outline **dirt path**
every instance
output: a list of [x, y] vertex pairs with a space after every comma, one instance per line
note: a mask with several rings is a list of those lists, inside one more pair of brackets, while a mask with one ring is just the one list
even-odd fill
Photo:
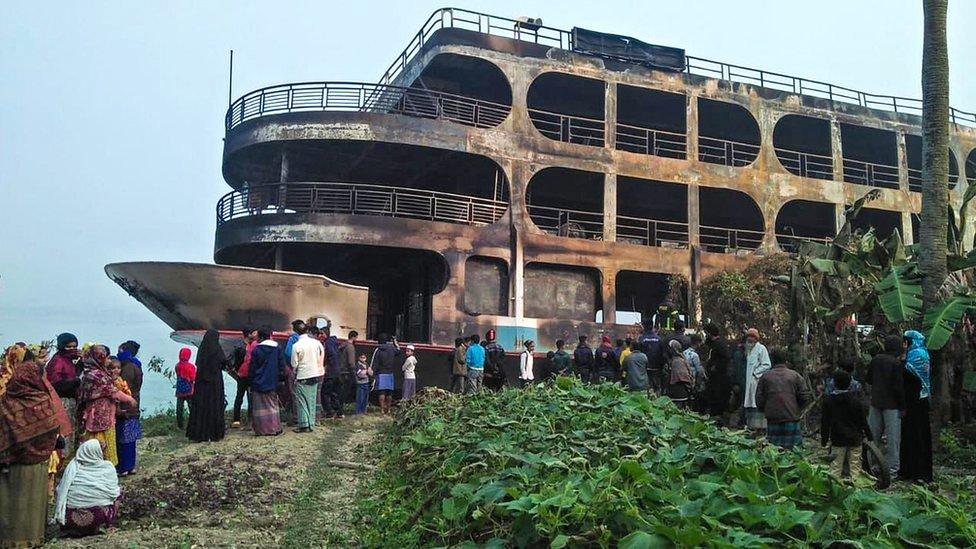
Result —
[[328, 424], [308, 434], [296, 434], [289, 430], [279, 437], [256, 437], [245, 431], [233, 430], [219, 443], [190, 444], [179, 434], [149, 438], [140, 442], [140, 468], [135, 475], [123, 479], [123, 521], [116, 531], [101, 536], [79, 539], [53, 539], [45, 546], [61, 548], [97, 547], [104, 548], [159, 547], [256, 547], [346, 545], [352, 544], [351, 516], [356, 487], [363, 478], [364, 471], [339, 468], [327, 464], [333, 460], [354, 461], [363, 459], [364, 451], [386, 421], [375, 414]]

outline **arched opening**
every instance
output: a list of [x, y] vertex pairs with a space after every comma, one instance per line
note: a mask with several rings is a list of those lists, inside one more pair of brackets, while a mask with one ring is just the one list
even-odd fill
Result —
[[897, 154], [896, 134], [890, 131], [856, 125], [842, 123], [840, 127], [842, 144], [844, 181], [857, 184], [876, 187], [897, 189], [899, 185], [899, 172]]
[[777, 243], [782, 250], [793, 253], [798, 251], [801, 242], [807, 240], [825, 242], [836, 234], [835, 204], [802, 200], [792, 200], [783, 205], [777, 215], [775, 224]]
[[686, 158], [686, 128], [687, 124], [686, 105], [686, 95], [626, 85], [617, 84], [617, 111], [616, 144], [617, 149], [636, 153], [682, 159]]
[[249, 245], [222, 250], [218, 262], [223, 264], [274, 269], [276, 255], [281, 259], [280, 270], [324, 275], [337, 281], [369, 288], [367, 311], [367, 337], [373, 339], [380, 333], [395, 335], [403, 341], [429, 342], [432, 313], [432, 296], [444, 290], [450, 276], [450, 271], [446, 261], [440, 253], [426, 250], [379, 246], [301, 242]]
[[[615, 296], [617, 319], [617, 324], [630, 324], [626, 319], [639, 321], [653, 317], [668, 296], [670, 279], [670, 275], [663, 273], [645, 272], [622, 270], [617, 273], [615, 280]], [[684, 304], [670, 304], [679, 308]]]
[[[909, 190], [915, 192], [921, 192], [922, 188], [922, 170], [923, 166], [922, 147], [922, 137], [917, 135], [905, 134], [905, 140]], [[955, 189], [959, 179], [959, 166], [956, 158], [951, 149], [948, 153], [949, 159], [949, 166], [948, 189]]]
[[687, 247], [688, 241], [687, 189], [686, 185], [622, 176], [617, 177], [617, 226], [616, 233], [617, 241], [643, 245], [676, 248]]
[[543, 231], [559, 236], [597, 240], [603, 240], [604, 174], [565, 168], [546, 168], [535, 174], [529, 182], [526, 191], [526, 200], [530, 216], [534, 224]]
[[896, 230], [901, 231], [902, 227], [901, 212], [869, 208], [862, 208], [853, 222], [853, 228], [860, 231], [865, 232], [873, 228], [878, 239], [886, 239]]
[[509, 294], [509, 271], [507, 262], [501, 259], [481, 256], [470, 256], [465, 263], [464, 298], [464, 311], [470, 315], [489, 315], [504, 316], [508, 314]]
[[750, 165], [759, 155], [761, 141], [759, 125], [748, 109], [737, 104], [702, 98], [698, 98], [699, 161], [738, 167]]
[[512, 99], [511, 87], [505, 74], [499, 67], [486, 59], [451, 53], [444, 53], [434, 56], [410, 87], [443, 92], [498, 104], [510, 106]]
[[735, 253], [740, 250], [756, 250], [762, 245], [765, 229], [762, 211], [750, 196], [742, 192], [721, 188], [699, 187], [700, 213], [700, 241], [704, 251], [724, 253]]
[[965, 170], [967, 181], [971, 184], [976, 181], [976, 149], [971, 150], [966, 158], [965, 165]]
[[600, 274], [597, 269], [585, 267], [539, 263], [529, 263], [524, 268], [525, 284], [524, 294], [525, 314], [529, 318], [567, 319], [585, 321], [593, 321], [598, 310], [602, 309], [602, 298], [600, 288]]
[[800, 176], [828, 180], [833, 180], [833, 165], [830, 121], [823, 119], [798, 115], [785, 115], [778, 120], [774, 128], [773, 142], [777, 158], [783, 167], [789, 172]]
[[604, 147], [605, 131], [605, 85], [604, 81], [555, 72], [549, 72], [539, 75], [531, 84], [527, 93], [527, 104], [530, 118], [538, 131], [548, 138], [559, 141], [600, 147]]

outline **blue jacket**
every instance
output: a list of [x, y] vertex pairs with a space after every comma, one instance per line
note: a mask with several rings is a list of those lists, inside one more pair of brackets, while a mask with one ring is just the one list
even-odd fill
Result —
[[251, 360], [248, 375], [253, 390], [264, 392], [276, 390], [280, 376], [285, 368], [285, 359], [283, 351], [279, 345], [268, 345], [263, 342], [252, 349]]
[[471, 344], [466, 352], [466, 364], [469, 369], [480, 370], [484, 369], [486, 355], [484, 347], [479, 344]]
[[924, 335], [917, 331], [913, 330], [909, 330], [904, 333], [904, 337], [910, 340], [910, 345], [906, 355], [906, 369], [920, 380], [921, 386], [921, 391], [917, 398], [926, 398], [930, 396], [931, 387], [930, 378], [930, 356], [925, 346], [925, 342]]
[[293, 332], [289, 337], [285, 346], [284, 351], [284, 355], [285, 363], [290, 366], [291, 362], [292, 350], [294, 345], [298, 340], [301, 336], [297, 332]]

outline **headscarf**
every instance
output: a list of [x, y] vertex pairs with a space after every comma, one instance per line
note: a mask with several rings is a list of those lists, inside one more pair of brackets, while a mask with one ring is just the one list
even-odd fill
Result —
[[91, 438], [79, 446], [73, 460], [69, 463], [57, 488], [54, 518], [60, 524], [65, 524], [67, 507], [78, 509], [112, 505], [120, 494], [120, 490], [116, 470], [112, 463], [104, 459], [100, 441]]
[[78, 343], [77, 337], [73, 334], [65, 332], [58, 335], [56, 341], [56, 347], [58, 352], [64, 351], [67, 345], [72, 342]]
[[14, 374], [17, 368], [23, 361], [27, 351], [26, 347], [18, 343], [10, 346], [5, 351], [3, 355], [2, 363], [0, 363], [0, 398], [5, 393], [7, 384]]
[[910, 341], [910, 345], [906, 357], [906, 369], [918, 378], [921, 383], [921, 390], [918, 398], [925, 398], [929, 397], [931, 389], [930, 376], [930, 357], [925, 345], [925, 340], [924, 335], [917, 331], [913, 330], [904, 331], [904, 338]]
[[22, 446], [39, 437], [57, 430], [63, 434], [70, 434], [71, 424], [64, 409], [53, 388], [44, 376], [40, 367], [31, 361], [19, 366], [8, 383], [6, 392], [0, 400], [0, 454], [13, 453], [17, 446]]
[[141, 361], [136, 356], [141, 346], [136, 342], [132, 340], [129, 340], [120, 345], [119, 349], [118, 358], [122, 363], [129, 362], [141, 369], [142, 367]]
[[107, 350], [103, 345], [95, 344], [90, 347], [84, 359], [85, 370], [82, 376], [81, 388], [79, 394], [80, 403], [83, 407], [82, 419], [85, 429], [94, 432], [103, 431], [113, 426], [116, 409], [115, 401], [111, 400], [117, 389], [105, 363], [108, 356]]

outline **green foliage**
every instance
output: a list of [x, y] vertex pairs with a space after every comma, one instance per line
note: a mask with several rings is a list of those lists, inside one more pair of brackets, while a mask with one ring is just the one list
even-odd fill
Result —
[[143, 437], [154, 437], [163, 436], [182, 435], [182, 431], [177, 426], [175, 408], [171, 407], [141, 417], [141, 426]]
[[890, 266], [887, 276], [873, 286], [878, 293], [879, 303], [884, 313], [890, 322], [902, 322], [915, 319], [921, 314], [922, 302], [921, 298], [922, 290], [920, 279], [915, 273], [913, 265]]
[[931, 308], [926, 312], [923, 323], [923, 328], [926, 339], [926, 345], [928, 349], [933, 350], [941, 349], [947, 343], [961, 321], [963, 316], [967, 311], [976, 307], [976, 298], [963, 294], [957, 294]]
[[553, 384], [467, 397], [423, 395], [400, 411], [381, 452], [384, 456], [370, 490], [376, 497], [362, 501], [363, 545], [377, 546], [610, 547], [638, 548], [680, 546], [740, 547], [853, 545], [858, 546], [946, 545], [969, 546], [976, 544], [975, 495], [962, 489], [950, 499], [920, 487], [892, 495], [838, 481], [824, 467], [807, 462], [799, 453], [786, 452], [717, 427], [697, 415], [676, 409], [667, 399], [650, 400], [642, 393], [628, 393], [616, 385], [585, 386], [570, 378], [560, 378]]

